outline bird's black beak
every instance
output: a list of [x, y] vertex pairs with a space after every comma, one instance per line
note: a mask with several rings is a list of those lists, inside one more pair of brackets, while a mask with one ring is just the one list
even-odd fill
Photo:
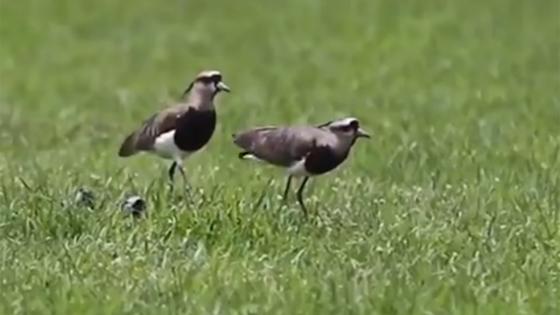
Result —
[[221, 81], [216, 84], [217, 89], [220, 91], [230, 92], [231, 91], [230, 88], [223, 82]]
[[357, 132], [356, 134], [358, 138], [371, 138], [370, 134], [366, 132], [366, 131], [361, 128], [358, 128]]

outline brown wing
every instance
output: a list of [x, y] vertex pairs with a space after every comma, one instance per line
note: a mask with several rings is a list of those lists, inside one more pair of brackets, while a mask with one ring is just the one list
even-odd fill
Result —
[[265, 127], [246, 131], [234, 136], [234, 143], [251, 154], [272, 164], [288, 167], [295, 161], [299, 160], [307, 155], [316, 146], [318, 138], [321, 136], [322, 131], [316, 128], [310, 127]]
[[177, 118], [185, 111], [184, 107], [175, 106], [162, 111], [161, 113], [155, 114], [143, 122], [141, 127], [126, 137], [121, 146], [118, 154], [122, 157], [130, 156], [140, 151], [147, 151], [152, 150], [155, 139], [160, 135], [171, 130], [175, 129]]

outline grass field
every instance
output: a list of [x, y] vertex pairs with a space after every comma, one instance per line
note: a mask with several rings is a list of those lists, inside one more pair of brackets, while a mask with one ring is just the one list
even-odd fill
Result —
[[[239, 0], [187, 1], [109, 0], [0, 0], [0, 314], [560, 314], [560, 2], [551, 0], [397, 1], [387, 0], [326, 1], [312, 0], [260, 1]], [[285, 178], [279, 170], [239, 161], [230, 134], [250, 126], [287, 123], [319, 123], [343, 116], [357, 116], [375, 138], [357, 143], [348, 162], [337, 172], [313, 181], [306, 197], [313, 218], [305, 222], [294, 198], [283, 207], [280, 197]], [[193, 210], [183, 198], [167, 194], [165, 162], [146, 155], [119, 160], [116, 153], [123, 137], [167, 101], [176, 99], [197, 71], [208, 68], [221, 70], [234, 93], [218, 96], [219, 126], [207, 150], [186, 162], [190, 181], [196, 189]], [[119, 212], [119, 203], [129, 194], [139, 194], [148, 200], [149, 218], [135, 221]], [[78, 187], [89, 187], [97, 196], [97, 208], [90, 210], [69, 203]]]

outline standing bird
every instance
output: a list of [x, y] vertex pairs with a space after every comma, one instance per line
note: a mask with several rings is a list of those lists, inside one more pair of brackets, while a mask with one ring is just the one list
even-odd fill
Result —
[[178, 168], [186, 184], [186, 178], [182, 163], [185, 158], [204, 147], [209, 141], [215, 129], [216, 123], [216, 115], [214, 99], [217, 94], [222, 91], [230, 92], [230, 88], [222, 81], [222, 75], [217, 71], [203, 71], [192, 81], [183, 94], [182, 98], [178, 103], [155, 114], [143, 122], [142, 126], [126, 137], [122, 144], [118, 153], [119, 157], [128, 157], [142, 151], [149, 152], [173, 161], [168, 171], [169, 178], [173, 186], [175, 172]]
[[355, 118], [350, 117], [342, 119], [331, 121], [316, 127], [308, 126], [276, 127], [265, 127], [253, 129], [234, 135], [234, 143], [245, 151], [238, 154], [241, 159], [255, 159], [286, 168], [289, 175], [283, 196], [283, 200], [286, 200], [293, 177], [303, 177], [303, 181], [297, 192], [297, 199], [306, 217], [307, 217], [307, 210], [303, 202], [302, 194], [305, 186], [310, 177], [326, 173], [334, 169], [346, 159], [354, 143], [359, 137], [370, 138], [369, 134], [360, 128], [359, 121]]

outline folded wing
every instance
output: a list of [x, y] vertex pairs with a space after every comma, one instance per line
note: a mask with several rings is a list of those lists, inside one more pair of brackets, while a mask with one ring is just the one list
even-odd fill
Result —
[[160, 135], [171, 130], [175, 129], [177, 120], [181, 113], [181, 110], [178, 106], [173, 108], [170, 108], [152, 116], [143, 122], [142, 126], [127, 136], [120, 147], [118, 155], [122, 157], [130, 156], [140, 151], [145, 151], [152, 150], [155, 139]]
[[234, 143], [246, 151], [241, 154], [245, 153], [254, 155], [257, 158], [279, 166], [289, 167], [296, 161], [300, 160], [306, 156], [316, 147], [317, 139], [320, 135], [321, 131], [316, 128], [310, 127], [264, 127], [250, 130], [234, 135]]

